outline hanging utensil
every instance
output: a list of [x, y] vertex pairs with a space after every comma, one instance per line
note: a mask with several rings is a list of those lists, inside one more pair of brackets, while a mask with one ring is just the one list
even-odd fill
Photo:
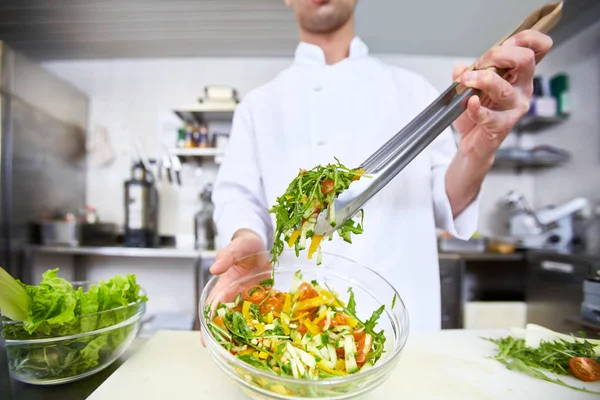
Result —
[[[456, 81], [422, 112], [359, 166], [372, 178], [362, 179], [354, 183], [335, 200], [336, 219], [337, 225], [332, 227], [327, 217], [327, 211], [323, 211], [319, 216], [314, 230], [315, 234], [322, 235], [330, 234], [340, 227], [360, 210], [366, 202], [383, 188], [397, 175], [419, 154], [465, 111], [468, 99], [474, 95], [479, 95], [480, 91], [465, 87]], [[497, 43], [494, 47], [500, 45], [513, 36], [522, 31], [529, 29], [547, 33], [556, 26], [562, 14], [563, 1], [543, 6], [535, 11], [515, 30]], [[489, 68], [502, 76], [507, 72], [494, 68]], [[475, 70], [475, 63], [466, 70]]]

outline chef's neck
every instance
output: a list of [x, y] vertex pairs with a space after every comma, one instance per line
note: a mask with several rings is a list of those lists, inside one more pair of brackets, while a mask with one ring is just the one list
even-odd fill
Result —
[[326, 63], [330, 65], [336, 64], [349, 56], [350, 45], [355, 36], [354, 27], [354, 21], [352, 17], [341, 27], [335, 31], [326, 34], [310, 32], [300, 28], [300, 40], [303, 42], [319, 46], [323, 51], [325, 55]]

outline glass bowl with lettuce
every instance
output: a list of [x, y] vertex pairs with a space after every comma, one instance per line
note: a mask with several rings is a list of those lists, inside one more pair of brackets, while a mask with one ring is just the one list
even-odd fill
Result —
[[41, 282], [36, 286], [25, 285], [13, 278], [0, 267], [0, 310], [2, 314], [9, 370], [12, 378], [27, 383], [41, 385], [60, 384], [84, 378], [104, 369], [121, 356], [128, 348], [136, 336], [146, 309], [146, 297], [134, 275], [117, 275], [107, 281], [102, 281], [96, 284], [82, 283], [71, 283], [57, 275], [58, 269], [45, 271]]
[[252, 273], [232, 282], [214, 276], [206, 285], [200, 300], [200, 320], [206, 347], [216, 365], [238, 385], [249, 397], [259, 399], [281, 399], [314, 398], [344, 399], [360, 397], [379, 386], [390, 374], [396, 365], [408, 337], [409, 321], [406, 308], [393, 286], [376, 272], [342, 256], [323, 252], [320, 266], [306, 257], [297, 257], [295, 250], [285, 250], [280, 253], [274, 269], [270, 252], [259, 253], [240, 260], [236, 263], [240, 268], [251, 269]]

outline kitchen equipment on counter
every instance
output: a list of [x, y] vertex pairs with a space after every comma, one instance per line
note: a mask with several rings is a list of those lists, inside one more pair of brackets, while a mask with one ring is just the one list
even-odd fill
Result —
[[[369, 315], [381, 306], [386, 305], [376, 329], [384, 331], [386, 336], [385, 349], [386, 353], [372, 368], [357, 374], [331, 379], [311, 380], [282, 377], [266, 372], [240, 360], [228, 351], [209, 333], [203, 335], [207, 350], [215, 364], [250, 397], [264, 399], [287, 399], [298, 398], [300, 393], [311, 393], [311, 397], [330, 398], [353, 398], [368, 393], [386, 381], [398, 363], [409, 333], [409, 323], [407, 309], [393, 286], [375, 272], [346, 258], [330, 254], [323, 254], [323, 264], [318, 266], [313, 261], [297, 257], [293, 250], [285, 250], [279, 259], [274, 274], [276, 289], [289, 291], [295, 275], [300, 270], [304, 281], [317, 280], [321, 283], [327, 283], [332, 290], [340, 294], [342, 300], [347, 301], [347, 290], [350, 285], [353, 289], [356, 301], [356, 315]], [[219, 276], [212, 277], [201, 294], [200, 309], [204, 311], [211, 302], [225, 301], [228, 293], [242, 290], [271, 277], [273, 271], [270, 255], [267, 251], [238, 260], [236, 264], [253, 272], [220, 288]], [[203, 332], [209, 332], [208, 325], [211, 321], [202, 311], [200, 317]], [[397, 300], [394, 308], [389, 307], [394, 296]], [[352, 277], [359, 273], [360, 281]]]
[[[328, 209], [321, 212], [317, 220], [314, 232], [319, 235], [329, 235], [356, 214], [367, 201], [385, 186], [464, 112], [468, 99], [479, 92], [470, 88], [463, 87], [459, 82], [455, 82], [422, 112], [386, 143], [359, 166], [366, 174], [370, 175], [370, 179], [362, 179], [355, 182], [335, 200], [335, 219], [338, 224], [332, 227], [327, 217]], [[515, 30], [496, 44], [501, 45], [505, 40], [523, 30], [530, 29], [548, 33], [558, 22], [562, 13], [562, 2], [549, 4], [536, 10]], [[503, 76], [505, 72], [492, 67], [493, 71]], [[470, 69], [475, 69], [473, 64]]]
[[566, 254], [549, 251], [533, 251], [528, 253], [526, 297], [527, 305], [527, 322], [542, 325], [558, 332], [569, 333], [577, 332], [583, 328], [576, 323], [580, 318], [584, 301], [584, 282], [594, 275], [594, 271], [599, 269], [600, 258]]
[[41, 241], [43, 245], [52, 246], [76, 246], [80, 245], [82, 238], [82, 227], [80, 223], [74, 220], [69, 221], [65, 220], [54, 220], [52, 221], [44, 221], [39, 224], [41, 236]]
[[119, 232], [117, 224], [111, 223], [98, 222], [94, 223], [81, 224], [81, 246], [113, 246], [117, 244]]
[[504, 197], [504, 202], [511, 210], [509, 221], [509, 236], [515, 239], [519, 242], [520, 247], [535, 249], [545, 248], [567, 250], [573, 243], [574, 234], [573, 227], [573, 216], [587, 209], [589, 202], [583, 198], [577, 198], [554, 208], [550, 206], [535, 210], [530, 207], [523, 195], [515, 191], [511, 191]]
[[125, 217], [124, 244], [128, 247], [156, 247], [159, 245], [158, 222], [158, 192], [155, 185], [154, 176], [151, 171], [146, 168], [142, 162], [138, 162], [133, 164], [131, 171], [131, 179], [125, 182]]
[[212, 184], [207, 184], [202, 191], [200, 195], [201, 203], [201, 209], [196, 213], [194, 221], [195, 243], [195, 248], [198, 250], [215, 250], [216, 228], [215, 224], [213, 220], [214, 208], [211, 198], [213, 189]]
[[481, 253], [485, 252], [486, 248], [486, 239], [482, 238], [472, 238], [468, 240], [463, 240], [452, 237], [443, 236], [438, 239], [438, 247], [439, 251], [444, 252], [453, 253]]
[[596, 324], [600, 327], [600, 281], [600, 277], [593, 279], [590, 277], [584, 281], [583, 287], [584, 297], [581, 306], [581, 315], [583, 319]]

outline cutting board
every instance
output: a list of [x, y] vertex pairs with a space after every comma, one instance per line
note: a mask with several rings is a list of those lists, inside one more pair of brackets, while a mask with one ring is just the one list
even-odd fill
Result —
[[[510, 371], [498, 362], [485, 358], [494, 354], [494, 345], [480, 338], [508, 335], [508, 332], [455, 330], [436, 333], [412, 335], [402, 353], [397, 368], [386, 382], [368, 395], [367, 400], [390, 398], [419, 399], [527, 399], [567, 399], [571, 400], [600, 398], [590, 394], [576, 391]], [[159, 331], [136, 353], [117, 370], [90, 396], [90, 400], [136, 399], [211, 399], [245, 399], [244, 395], [232, 381], [219, 370], [201, 344], [199, 332]], [[566, 376], [565, 380], [572, 384], [579, 384], [576, 380]], [[600, 383], [594, 389], [600, 392]]]

